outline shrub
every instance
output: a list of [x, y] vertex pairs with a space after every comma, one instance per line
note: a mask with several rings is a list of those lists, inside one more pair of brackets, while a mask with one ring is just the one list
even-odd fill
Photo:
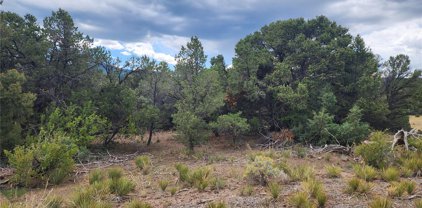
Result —
[[254, 190], [253, 186], [249, 185], [244, 186], [241, 190], [240, 193], [241, 196], [250, 196], [252, 195]]
[[92, 171], [91, 172], [89, 175], [89, 184], [93, 184], [104, 180], [105, 178], [104, 174], [103, 173], [100, 169], [96, 169]]
[[391, 181], [397, 181], [400, 177], [400, 173], [398, 169], [393, 167], [389, 167], [389, 168], [383, 170], [382, 174], [382, 178], [386, 181], [390, 182]]
[[329, 166], [325, 166], [325, 169], [328, 177], [331, 178], [335, 178], [340, 177], [342, 169], [340, 169], [342, 168], [334, 165], [327, 165]]
[[207, 208], [225, 208], [228, 206], [223, 202], [213, 202], [209, 203], [206, 207]]
[[370, 166], [364, 165], [354, 165], [353, 168], [355, 173], [358, 178], [363, 179], [367, 181], [371, 181], [375, 179], [376, 178], [378, 174], [377, 170]]
[[124, 208], [154, 208], [151, 205], [145, 202], [142, 202], [138, 200], [133, 200], [131, 201], [124, 206]]
[[270, 158], [265, 156], [256, 156], [254, 160], [254, 161], [248, 163], [246, 167], [245, 176], [247, 179], [253, 183], [257, 183], [262, 185], [266, 185], [269, 181], [275, 179], [279, 177], [283, 174], [281, 170], [280, 170], [276, 167], [275, 166], [273, 159]]
[[128, 194], [129, 193], [134, 190], [135, 186], [136, 185], [129, 180], [125, 178], [119, 178], [117, 179], [111, 180], [109, 186], [110, 192], [119, 196], [123, 196]]
[[188, 182], [189, 178], [189, 169], [186, 165], [178, 163], [178, 164], [175, 165], [175, 167], [178, 172], [179, 176], [179, 180], [183, 182]]
[[209, 183], [211, 169], [207, 167], [200, 167], [191, 171], [190, 175], [189, 173], [188, 181], [191, 186], [195, 186], [199, 191], [203, 191], [208, 187]]
[[218, 132], [223, 133], [228, 133], [232, 136], [233, 144], [235, 144], [236, 140], [239, 136], [248, 132], [250, 128], [249, 124], [247, 123], [247, 119], [240, 116], [241, 112], [237, 112], [239, 113], [231, 113], [219, 116], [216, 122], [214, 122], [210, 123], [210, 126], [218, 131]]
[[369, 165], [374, 166], [372, 167], [382, 168], [388, 165], [391, 160], [392, 156], [391, 150], [390, 149], [390, 145], [387, 138], [389, 137], [386, 133], [378, 131], [376, 132], [375, 132], [370, 136], [369, 143], [363, 143], [359, 145], [355, 148], [355, 153], [363, 158], [364, 161]]
[[159, 183], [159, 186], [162, 191], [165, 191], [169, 183], [169, 181], [167, 180], [161, 180], [157, 183]]
[[218, 177], [214, 177], [210, 179], [210, 186], [211, 190], [217, 190], [217, 191], [224, 188], [225, 186], [225, 181], [222, 179]]
[[416, 208], [422, 208], [422, 199], [419, 199], [415, 200], [414, 204]]
[[294, 181], [302, 181], [315, 178], [315, 175], [314, 170], [312, 167], [303, 165], [300, 165], [292, 168], [287, 172], [290, 177], [291, 180]]
[[46, 139], [41, 142], [35, 143], [30, 146], [25, 148], [21, 146], [15, 148], [13, 152], [5, 151], [6, 155], [11, 166], [17, 170], [12, 180], [19, 185], [28, 186], [35, 186], [41, 183], [47, 183], [57, 184], [61, 182], [70, 174], [74, 167], [74, 162], [72, 158], [77, 153], [77, 147], [69, 146], [62, 142], [67, 139], [61, 135], [57, 135], [50, 138]]
[[348, 186], [346, 190], [346, 192], [351, 194], [352, 193], [364, 194], [369, 192], [371, 188], [371, 185], [367, 182], [358, 178], [353, 178], [348, 181]]
[[296, 208], [312, 208], [313, 206], [313, 205], [308, 194], [307, 193], [302, 191], [303, 192], [298, 192], [289, 197], [289, 202], [291, 205], [292, 206]]
[[281, 186], [277, 183], [273, 182], [269, 182], [271, 183], [268, 183], [268, 189], [271, 194], [272, 198], [275, 200], [279, 197], [281, 190]]
[[391, 200], [387, 198], [379, 197], [375, 199], [369, 204], [369, 207], [372, 208], [391, 208], [393, 207], [392, 204]]
[[145, 174], [145, 175], [149, 173], [149, 170], [151, 166], [151, 161], [150, 157], [146, 155], [141, 155], [143, 156], [137, 156], [139, 157], [135, 158], [135, 163], [137, 167], [141, 170], [142, 170], [143, 174]]
[[115, 167], [117, 168], [112, 168], [108, 169], [108, 178], [112, 180], [116, 180], [121, 178], [123, 174], [123, 170], [120, 168]]

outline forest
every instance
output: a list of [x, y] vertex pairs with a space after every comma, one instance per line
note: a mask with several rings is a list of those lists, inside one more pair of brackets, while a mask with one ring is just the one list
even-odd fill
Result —
[[[348, 204], [375, 207], [422, 207], [422, 168], [422, 120], [422, 70], [411, 68], [411, 59], [405, 54], [393, 54], [386, 60], [373, 53], [360, 35], [352, 36], [349, 30], [324, 16], [318, 16], [312, 19], [299, 18], [275, 21], [237, 41], [232, 66], [228, 67], [222, 54], [208, 58], [199, 37], [193, 35], [175, 56], [176, 64], [172, 65], [146, 56], [138, 57], [134, 56], [124, 60], [112, 56], [106, 48], [94, 45], [91, 37], [79, 31], [71, 15], [63, 9], [58, 9], [40, 23], [31, 13], [24, 16], [2, 10], [0, 26], [0, 170], [10, 170], [12, 174], [0, 174], [0, 207], [246, 207], [278, 207], [284, 204], [294, 207], [334, 207], [336, 198], [351, 194], [356, 197]], [[40, 189], [53, 193], [73, 183], [84, 186], [72, 199], [40, 193], [31, 201], [21, 199]], [[409, 134], [409, 151], [400, 146], [390, 151], [393, 135], [400, 130]], [[343, 196], [334, 196], [335, 190], [345, 188], [340, 185], [325, 195], [323, 184], [332, 179], [339, 184], [344, 177], [348, 187], [346, 192], [338, 191]], [[381, 180], [388, 191], [375, 190], [373, 195], [367, 194], [373, 186], [373, 180]], [[240, 191], [243, 198], [256, 196], [265, 199], [242, 200], [222, 197]], [[135, 179], [147, 183], [159, 183], [160, 191], [141, 191], [158, 188], [154, 185], [136, 184]], [[324, 146], [341, 148], [342, 152], [324, 151]], [[316, 159], [329, 165], [310, 168]], [[218, 197], [208, 201], [199, 200], [213, 194]], [[231, 166], [239, 166], [240, 171], [227, 170]], [[135, 170], [140, 173], [135, 176], [126, 174]], [[161, 177], [168, 172], [172, 172], [166, 180]], [[118, 162], [103, 165], [113, 159]], [[192, 200], [198, 204], [186, 206]], [[35, 200], [41, 195], [46, 196], [41, 200]], [[213, 164], [224, 166], [219, 170]], [[419, 127], [410, 122], [420, 122]], [[231, 177], [242, 182], [233, 182]], [[358, 199], [365, 195], [365, 200]]]

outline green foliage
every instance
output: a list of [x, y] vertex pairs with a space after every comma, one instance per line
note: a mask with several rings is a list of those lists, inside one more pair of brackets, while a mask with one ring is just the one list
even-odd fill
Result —
[[170, 187], [170, 189], [169, 190], [171, 195], [174, 196], [178, 190], [178, 188], [176, 187]]
[[211, 175], [210, 177], [211, 169], [207, 167], [199, 167], [195, 169], [191, 171], [190, 170], [188, 182], [191, 186], [195, 186], [199, 191], [204, 191], [209, 185], [211, 177]]
[[179, 176], [179, 180], [183, 182], [187, 182], [189, 179], [189, 169], [186, 165], [179, 163], [178, 162], [175, 166], [175, 167], [178, 172]]
[[117, 179], [112, 179], [109, 186], [110, 192], [119, 196], [124, 196], [133, 191], [135, 187], [135, 184], [129, 180], [125, 178], [119, 178]]
[[167, 180], [161, 180], [159, 181], [158, 182], [159, 186], [162, 191], [165, 191], [170, 182]]
[[106, 183], [96, 183], [96, 184], [83, 188], [84, 187], [79, 187], [73, 194], [71, 201], [71, 207], [78, 208], [92, 208], [90, 207], [99, 208], [113, 207], [108, 203], [104, 201], [104, 200], [109, 193], [109, 191], [108, 187]]
[[216, 190], [218, 191], [224, 188], [226, 184], [224, 180], [219, 177], [212, 177], [210, 180], [210, 186], [211, 190]]
[[121, 178], [122, 178], [123, 174], [123, 172], [122, 168], [114, 167], [116, 168], [112, 168], [108, 169], [107, 174], [108, 172], [108, 178], [112, 180], [117, 180]]
[[261, 156], [259, 155], [255, 157], [254, 161], [248, 163], [246, 167], [245, 173], [245, 177], [252, 183], [257, 183], [263, 185], [265, 185], [270, 181], [274, 179], [279, 179], [279, 178], [282, 173], [282, 171], [278, 169], [275, 165], [274, 161], [270, 158], [265, 156]]
[[150, 157], [146, 155], [142, 155], [135, 158], [135, 163], [138, 168], [143, 171], [144, 174], [148, 174], [148, 173], [151, 168], [151, 161]]
[[241, 188], [240, 193], [241, 196], [251, 196], [253, 194], [254, 190], [253, 186], [252, 186], [248, 184], [246, 185], [245, 186]]
[[306, 192], [302, 191], [300, 192], [298, 192], [289, 197], [289, 202], [291, 205], [292, 206], [296, 208], [312, 208], [313, 206], [309, 196]]
[[271, 193], [271, 197], [275, 200], [278, 199], [279, 196], [281, 191], [281, 187], [278, 183], [274, 182], [269, 182], [267, 187], [270, 193]]
[[89, 184], [92, 184], [100, 182], [106, 179], [105, 178], [105, 177], [102, 170], [98, 169], [94, 169], [96, 170], [91, 171], [89, 175]]
[[13, 188], [7, 189], [2, 189], [0, 192], [0, 193], [8, 199], [11, 200], [17, 199], [18, 198], [26, 193], [27, 193], [28, 190], [26, 188], [22, 188], [17, 187]]
[[34, 186], [45, 183], [57, 184], [63, 181], [70, 173], [73, 170], [74, 164], [72, 157], [76, 154], [77, 148], [67, 145], [63, 142], [68, 140], [67, 137], [60, 135], [53, 135], [53, 138], [39, 138], [44, 140], [33, 144], [28, 147], [17, 146], [13, 152], [6, 151], [6, 155], [11, 166], [16, 169], [16, 173], [13, 178], [14, 182], [20, 185], [27, 186]]
[[206, 208], [227, 208], [227, 205], [223, 202], [212, 202], [208, 204], [207, 204]]
[[422, 159], [421, 155], [422, 155], [420, 152], [416, 152], [412, 154], [407, 158], [403, 158], [402, 164], [403, 162], [403, 167], [411, 173], [411, 174], [408, 175], [417, 175], [419, 171], [420, 173], [422, 170]]
[[390, 145], [388, 142], [388, 137], [389, 137], [386, 133], [378, 131], [374, 132], [373, 132], [369, 139], [369, 143], [363, 143], [357, 146], [356, 145], [355, 152], [356, 154], [362, 157], [365, 162], [369, 165], [374, 166], [372, 167], [382, 168], [386, 166], [390, 163], [392, 155], [391, 156]]
[[0, 121], [0, 142], [0, 158], [4, 154], [3, 150], [12, 150], [16, 145], [20, 145], [24, 143], [24, 131], [23, 127], [27, 122], [33, 112], [32, 108], [35, 98], [35, 94], [23, 92], [22, 85], [26, 83], [26, 78], [24, 74], [14, 69], [0, 73], [0, 104], [1, 108]]
[[416, 183], [412, 181], [408, 180], [402, 180], [404, 181], [397, 182], [393, 182], [388, 189], [388, 194], [393, 197], [401, 197], [406, 191], [408, 195], [410, 195], [414, 193], [416, 187]]
[[414, 201], [414, 204], [416, 208], [422, 208], [422, 199], [418, 199]]
[[216, 122], [210, 124], [212, 128], [216, 128], [218, 132], [223, 133], [229, 133], [232, 137], [233, 135], [233, 144], [240, 135], [245, 133], [249, 131], [250, 127], [248, 123], [247, 124], [247, 119], [241, 117], [241, 113], [240, 112], [236, 113], [231, 113], [224, 115], [222, 115], [218, 117]]
[[327, 165], [326, 167], [325, 165], [325, 170], [327, 174], [328, 177], [331, 178], [337, 178], [341, 176], [342, 169], [340, 169], [342, 168], [334, 165]]
[[355, 177], [349, 180], [348, 179], [347, 185], [346, 192], [350, 194], [355, 193], [360, 194], [364, 194], [368, 193], [371, 189], [371, 185], [367, 182], [361, 179]]
[[375, 198], [371, 203], [370, 201], [369, 207], [372, 208], [392, 208], [393, 206], [393, 204], [390, 199], [382, 197], [379, 197]]
[[369, 181], [375, 180], [378, 175], [378, 171], [374, 168], [370, 166], [364, 165], [357, 165], [357, 164], [353, 166], [354, 171], [357, 177], [364, 180]]
[[148, 203], [137, 200], [133, 200], [131, 201], [124, 206], [124, 208], [152, 208], [152, 205], [148, 204]]
[[303, 181], [315, 178], [315, 173], [313, 168], [309, 166], [305, 165], [299, 165], [297, 166], [291, 167], [287, 173], [292, 181]]
[[45, 203], [45, 207], [48, 208], [59, 208], [63, 207], [64, 202], [63, 198], [60, 197], [55, 195], [56, 196], [50, 196], [46, 199]]
[[393, 167], [388, 167], [388, 168], [383, 170], [382, 174], [381, 174], [383, 179], [386, 181], [390, 182], [391, 181], [397, 181], [400, 177], [400, 172], [397, 168]]

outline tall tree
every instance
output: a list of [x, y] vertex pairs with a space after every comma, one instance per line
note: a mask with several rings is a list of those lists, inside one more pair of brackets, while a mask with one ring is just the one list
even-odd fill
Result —
[[390, 112], [387, 116], [388, 119], [387, 124], [391, 130], [395, 130], [403, 128], [410, 129], [409, 119], [409, 115], [412, 109], [413, 100], [417, 95], [418, 86], [420, 79], [421, 73], [422, 71], [418, 70], [410, 70], [410, 58], [406, 55], [400, 54], [394, 57], [390, 57], [389, 60], [384, 63], [383, 75], [384, 77], [384, 91], [386, 95], [387, 99], [388, 105]]
[[177, 99], [176, 106], [177, 112], [173, 115], [174, 123], [180, 139], [184, 142], [192, 152], [195, 145], [201, 143], [209, 134], [209, 128], [208, 123], [213, 113], [220, 108], [223, 104], [224, 93], [221, 88], [217, 71], [211, 70], [205, 68], [206, 57], [201, 43], [197, 37], [192, 37], [190, 41], [187, 45], [182, 47], [179, 53], [176, 57], [177, 63], [175, 67], [174, 79], [177, 89], [174, 95]]

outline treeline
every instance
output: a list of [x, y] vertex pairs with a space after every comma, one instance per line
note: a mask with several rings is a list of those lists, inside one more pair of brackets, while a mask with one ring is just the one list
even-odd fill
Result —
[[[2, 156], [6, 151], [10, 164], [31, 154], [27, 161], [40, 160], [48, 155], [53, 160], [61, 160], [60, 154], [67, 154], [71, 157], [86, 152], [89, 144], [98, 138], [106, 145], [110, 144], [117, 135], [147, 135], [147, 145], [151, 144], [153, 132], [160, 130], [175, 129], [179, 138], [191, 150], [213, 134], [231, 134], [234, 142], [245, 134], [255, 134], [290, 129], [298, 140], [305, 143], [321, 144], [332, 143], [349, 144], [356, 143], [367, 137], [371, 129], [390, 129], [409, 128], [408, 114], [422, 114], [422, 91], [421, 70], [411, 70], [409, 56], [397, 55], [382, 63], [365, 44], [360, 36], [353, 37], [348, 30], [323, 16], [308, 20], [302, 18], [276, 21], [245, 37], [237, 43], [232, 68], [227, 68], [222, 54], [211, 58], [210, 67], [206, 67], [207, 57], [198, 38], [194, 37], [183, 47], [175, 58], [177, 62], [173, 70], [164, 62], [158, 62], [148, 57], [132, 57], [125, 62], [113, 57], [105, 48], [93, 46], [93, 39], [78, 30], [68, 12], [60, 9], [44, 20], [41, 27], [35, 17], [28, 14], [23, 17], [11, 12], [1, 12], [1, 61], [0, 90], [1, 122], [0, 143]], [[51, 162], [36, 173], [54, 169], [61, 161]]]

